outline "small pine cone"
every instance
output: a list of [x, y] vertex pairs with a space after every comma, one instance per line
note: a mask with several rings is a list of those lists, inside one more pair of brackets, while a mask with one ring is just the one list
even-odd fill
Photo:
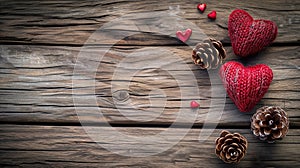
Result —
[[285, 137], [288, 132], [289, 124], [289, 122], [287, 114], [284, 110], [279, 107], [269, 106], [265, 106], [260, 108], [259, 108], [256, 113], [252, 116], [251, 121], [251, 129], [254, 135], [258, 137], [259, 139], [268, 141], [269, 143], [273, 143], [276, 139], [280, 139], [284, 137]]
[[244, 156], [245, 155], [248, 144], [247, 140], [245, 137], [238, 133], [231, 133], [227, 131], [223, 130], [220, 135], [220, 137], [216, 139], [216, 147], [215, 152], [218, 157], [226, 163], [238, 163]]
[[221, 42], [214, 39], [207, 39], [202, 42], [204, 43], [198, 43], [194, 49], [193, 50], [192, 58], [195, 64], [200, 65], [201, 68], [204, 69], [216, 69], [223, 61], [226, 57], [226, 52]]

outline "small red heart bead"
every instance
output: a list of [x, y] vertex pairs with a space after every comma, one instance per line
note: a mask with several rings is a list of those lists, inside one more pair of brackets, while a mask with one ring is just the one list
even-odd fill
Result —
[[245, 67], [240, 63], [232, 61], [224, 64], [220, 69], [219, 74], [228, 95], [233, 101], [241, 112], [246, 112], [251, 111], [256, 104], [260, 101], [267, 91], [272, 81], [273, 77], [273, 73], [271, 69], [267, 65], [261, 64], [249, 67]]
[[195, 101], [191, 101], [190, 106], [192, 108], [197, 108], [201, 105], [199, 103]]
[[244, 57], [257, 54], [260, 51], [265, 47], [271, 44], [275, 39], [277, 35], [277, 27], [275, 23], [271, 21], [267, 20], [254, 20], [250, 14], [243, 10], [237, 9], [232, 12], [229, 17], [228, 24], [228, 33], [231, 40], [233, 50], [235, 54], [239, 56]]
[[204, 12], [206, 8], [206, 4], [205, 3], [201, 3], [197, 5], [197, 9], [201, 12], [203, 13]]
[[179, 39], [183, 42], [186, 42], [190, 37], [192, 33], [192, 30], [190, 29], [186, 29], [186, 31], [185, 32], [179, 31], [176, 32], [176, 35], [178, 38]]
[[215, 20], [217, 15], [216, 11], [214, 10], [207, 15], [209, 19]]

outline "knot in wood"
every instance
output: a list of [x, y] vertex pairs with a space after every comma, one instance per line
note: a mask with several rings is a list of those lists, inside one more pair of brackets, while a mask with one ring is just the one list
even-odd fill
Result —
[[128, 90], [119, 90], [115, 91], [112, 95], [113, 99], [119, 102], [124, 102], [128, 100], [129, 98], [129, 94]]

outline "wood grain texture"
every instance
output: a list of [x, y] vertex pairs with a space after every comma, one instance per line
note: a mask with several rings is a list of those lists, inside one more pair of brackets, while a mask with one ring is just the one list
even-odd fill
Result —
[[[150, 15], [145, 12], [166, 12], [173, 13], [195, 24], [209, 37], [213, 37], [226, 43], [230, 42], [227, 33], [227, 19], [231, 11], [238, 8], [244, 9], [250, 13], [256, 19], [262, 18], [274, 21], [278, 26], [278, 36], [274, 43], [290, 43], [299, 44], [300, 6], [299, 2], [295, 0], [271, 0], [262, 2], [258, 0], [250, 1], [237, 1], [233, 2], [229, 0], [221, 1], [214, 0], [206, 2], [209, 7], [204, 14], [200, 14], [195, 7], [200, 2], [195, 0], [173, 1], [159, 1], [154, 0], [146, 1], [116, 1], [112, 0], [98, 1], [84, 1], [80, 2], [76, 1], [45, 1], [41, 2], [33, 1], [14, 1], [2, 0], [0, 8], [0, 25], [1, 29], [0, 34], [0, 43], [5, 44], [34, 44], [57, 45], [83, 45], [89, 37], [89, 36], [106, 23], [110, 22], [115, 19], [130, 13], [135, 15], [138, 19], [132, 18], [133, 22], [121, 22], [107, 29], [107, 33], [98, 36], [100, 44], [114, 44], [115, 39], [119, 40], [118, 45], [177, 45], [182, 43], [174, 38], [159, 34], [154, 33], [149, 27], [147, 19]], [[138, 21], [138, 29], [142, 29], [139, 34], [122, 39], [120, 39], [120, 34], [111, 32], [117, 30], [124, 33], [135, 32], [137, 28], [133, 20]], [[211, 10], [216, 10], [218, 14], [217, 21], [209, 21], [206, 15]], [[188, 25], [174, 21], [174, 27], [177, 23], [180, 29], [186, 29]], [[191, 38], [190, 42], [197, 42], [199, 39], [196, 35]], [[170, 33], [174, 35], [176, 31], [169, 25]], [[159, 16], [153, 15], [153, 19], [160, 19]]]
[[[201, 70], [193, 64], [190, 56], [191, 47], [113, 47], [101, 60], [92, 53], [102, 53], [103, 47], [91, 47], [89, 53], [78, 58], [80, 47], [14, 46], [7, 45], [0, 48], [1, 59], [0, 102], [0, 120], [4, 122], [44, 122], [79, 123], [75, 109], [85, 110], [81, 120], [88, 122], [98, 122], [107, 121], [111, 123], [137, 123], [152, 120], [149, 124], [168, 124], [173, 123], [181, 108], [187, 114], [197, 113], [196, 125], [203, 125], [212, 104], [218, 106], [218, 101], [225, 101], [222, 94], [212, 97], [212, 88], [211, 81], [213, 81], [217, 92], [222, 92], [223, 87], [217, 75], [209, 75], [206, 70]], [[234, 55], [230, 47], [226, 47], [228, 54], [228, 60], [234, 60], [243, 62], [247, 65], [262, 63], [269, 65], [274, 71], [274, 79], [267, 93], [257, 107], [265, 105], [275, 105], [280, 106], [288, 112], [292, 126], [299, 126], [299, 104], [300, 99], [299, 88], [300, 81], [299, 70], [299, 55], [300, 47], [270, 47], [257, 56], [242, 60]], [[220, 124], [231, 124], [248, 126], [251, 113], [246, 114], [238, 112], [232, 101], [227, 97], [223, 114], [220, 120]], [[190, 100], [200, 100], [201, 107], [198, 112], [190, 110], [189, 106]], [[95, 114], [99, 107], [104, 115], [103, 119], [95, 118]], [[199, 89], [199, 96], [189, 92], [195, 87]], [[213, 115], [217, 117], [221, 116], [221, 111], [215, 111]], [[74, 73], [75, 64], [80, 67], [78, 73]], [[154, 68], [139, 68], [148, 65], [154, 65]], [[74, 104], [73, 97], [81, 99]], [[177, 80], [180, 80], [183, 86], [181, 88]], [[91, 98], [96, 98], [96, 102], [92, 103]], [[92, 65], [98, 65], [96, 69], [92, 69]], [[72, 76], [74, 81], [72, 91]], [[187, 94], [182, 98], [182, 93]], [[159, 60], [152, 63], [151, 60]]]
[[[164, 1], [149, 0], [145, 1], [122, 0], [50, 1], [17, 1], [0, 0], [0, 167], [186, 167], [300, 167], [299, 153], [300, 131], [300, 76], [299, 71], [300, 61], [299, 52], [300, 4], [297, 0], [237, 1], [224, 0], [220, 1], [214, 0], [202, 2], [207, 3], [207, 10], [202, 14], [197, 11], [196, 6], [200, 0]], [[279, 105], [287, 111], [290, 121], [290, 129], [286, 138], [273, 144], [261, 142], [251, 135], [249, 119], [254, 111], [245, 114], [239, 112], [231, 100], [223, 94], [224, 90], [216, 71], [201, 70], [191, 62], [191, 48], [179, 41], [175, 36], [175, 31], [193, 28], [193, 33], [187, 44], [191, 46], [206, 38], [203, 34], [222, 41], [228, 53], [227, 61], [234, 60], [249, 65], [264, 63], [273, 68], [274, 78], [268, 92], [255, 108], [265, 105]], [[262, 18], [274, 21], [278, 26], [278, 35], [273, 45], [256, 56], [244, 59], [234, 56], [227, 33], [227, 20], [230, 13], [236, 8], [244, 9], [256, 19]], [[243, 134], [250, 142], [246, 157], [238, 165], [226, 165], [214, 155], [214, 142], [223, 128]], [[162, 153], [142, 158], [129, 157], [113, 153], [98, 144], [111, 147], [123, 154], [150, 152], [160, 150], [161, 146], [178, 139], [181, 141]], [[217, 129], [212, 130], [212, 134], [205, 142], [199, 142], [200, 131], [209, 131], [218, 125]], [[152, 136], [168, 130], [172, 131], [165, 134], [155, 145], [151, 144]], [[191, 100], [198, 100], [202, 107], [198, 110], [190, 110], [189, 105]], [[212, 10], [217, 10], [217, 19], [213, 21], [208, 20], [206, 14]], [[105, 133], [113, 133], [106, 122], [115, 130], [129, 137], [115, 136], [110, 137]], [[142, 144], [137, 144], [131, 137], [148, 139]], [[188, 134], [181, 139], [179, 134], [189, 129]], [[106, 50], [109, 45], [114, 45], [106, 54]], [[91, 129], [96, 130], [88, 135], [86, 131]], [[225, 105], [223, 113], [218, 109]], [[181, 120], [175, 120], [183, 113]], [[189, 130], [190, 124], [194, 124], [193, 128]], [[75, 109], [81, 110], [77, 115]], [[122, 17], [124, 20], [113, 20]], [[99, 115], [100, 108], [103, 116]], [[104, 26], [105, 30], [98, 30]], [[203, 33], [196, 30], [201, 29]], [[95, 138], [96, 134], [100, 139]]]
[[[214, 155], [215, 141], [221, 131], [218, 129], [214, 130], [212, 135], [205, 142], [199, 142], [198, 139], [200, 129], [191, 129], [187, 135], [177, 144], [162, 153], [147, 157], [135, 158], [115, 154], [99, 145], [103, 141], [94, 142], [85, 132], [82, 127], [48, 126], [16, 125], [0, 125], [0, 153], [1, 167], [9, 167], [13, 166], [26, 167], [75, 167], [171, 167], [230, 167], [234, 166], [241, 167], [299, 167], [299, 153], [298, 149], [300, 138], [300, 131], [292, 129], [284, 139], [273, 144], [270, 144], [260, 141], [250, 134], [248, 129], [228, 129], [232, 132], [238, 132], [245, 136], [249, 142], [247, 153], [244, 159], [237, 165], [226, 165]], [[123, 127], [125, 128], [114, 128], [121, 133], [137, 137], [153, 135], [171, 128], [141, 128]], [[122, 147], [133, 146], [132, 151], [138, 151], [135, 147], [134, 141], [128, 140], [122, 140], [118, 145], [113, 138], [109, 144], [118, 146], [122, 151]], [[168, 134], [169, 139], [176, 138], [177, 134]], [[145, 150], [152, 147], [149, 145], [145, 145]], [[180, 131], [180, 128], [174, 131]], [[131, 151], [123, 151], [126, 153]], [[107, 128], [100, 128], [104, 130]]]

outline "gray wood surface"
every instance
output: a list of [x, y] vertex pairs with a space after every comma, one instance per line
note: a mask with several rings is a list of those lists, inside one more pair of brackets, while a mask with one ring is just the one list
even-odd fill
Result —
[[[191, 129], [187, 135], [176, 145], [170, 149], [162, 153], [156, 155], [143, 158], [126, 157], [115, 154], [103, 148], [86, 135], [82, 127], [22, 125], [1, 125], [0, 139], [1, 141], [0, 147], [1, 151], [1, 167], [6, 166], [18, 166], [25, 167], [29, 166], [36, 167], [44, 166], [61, 167], [90, 167], [149, 167], [226, 167], [224, 163], [214, 155], [215, 141], [221, 131], [220, 129], [216, 129], [210, 137], [205, 142], [199, 142], [198, 137], [200, 129]], [[248, 129], [227, 129], [232, 132], [238, 132], [242, 134], [248, 139], [249, 143], [247, 154], [244, 159], [237, 165], [227, 165], [227, 167], [295, 167], [299, 167], [299, 151], [295, 150], [299, 147], [300, 133], [299, 129], [292, 129], [286, 138], [273, 144], [269, 144], [259, 141], [252, 135]], [[163, 131], [167, 128], [145, 128], [119, 127], [115, 128], [122, 133], [140, 137], [144, 135], [149, 135]], [[130, 145], [135, 146], [131, 140], [125, 140], [118, 144], [112, 139], [109, 144], [116, 145]], [[169, 138], [173, 138], [178, 135], [170, 133]]]
[[[239, 8], [247, 10], [254, 18], [258, 19], [263, 18], [275, 21], [279, 28], [278, 32], [279, 34], [275, 42], [280, 43], [299, 43], [299, 13], [300, 3], [296, 0], [288, 0], [284, 1], [280, 0], [264, 1], [263, 3], [259, 0], [254, 0], [250, 2], [237, 1], [233, 2], [229, 0], [222, 1], [214, 0], [206, 2], [208, 7], [204, 14], [200, 14], [195, 7], [200, 1], [162, 1], [158, 2], [154, 0], [150, 1], [112, 1], [114, 0], [98, 1], [45, 1], [40, 2], [32, 1], [9, 1], [3, 0], [0, 7], [1, 14], [0, 17], [1, 36], [0, 43], [42, 44], [69, 45], [82, 45], [96, 29], [100, 28], [105, 23], [129, 13], [137, 13], [138, 17], [141, 13], [167, 11], [170, 9], [176, 10], [179, 5], [180, 11], [176, 14], [194, 23], [208, 35], [224, 42], [228, 43], [229, 39], [227, 35], [227, 20], [230, 13], [235, 9]], [[180, 44], [176, 39], [171, 40], [170, 38], [164, 36], [154, 35], [150, 32], [144, 31], [143, 33], [121, 41], [118, 43], [125, 45], [165, 45]], [[217, 10], [217, 20], [213, 22], [209, 21], [206, 15], [211, 10]], [[133, 31], [124, 23], [120, 23], [115, 29], [122, 31]], [[104, 36], [98, 38], [109, 38], [103, 41], [106, 45], [111, 43], [110, 39], [118, 39], [118, 35], [110, 35]]]
[[[90, 72], [84, 73], [79, 76], [73, 75], [76, 60], [80, 47], [66, 47], [24, 46], [11, 46], [1, 46], [1, 54], [2, 62], [0, 90], [3, 99], [0, 100], [1, 105], [0, 121], [15, 122], [21, 121], [28, 122], [78, 122], [75, 107], [82, 108], [90, 112], [95, 111], [99, 107], [105, 116], [105, 120], [114, 123], [123, 123], [130, 122], [123, 114], [130, 116], [138, 121], [146, 115], [153, 119], [152, 123], [171, 123], [175, 120], [180, 108], [185, 108], [187, 113], [196, 113], [188, 108], [191, 100], [198, 100], [201, 104], [196, 123], [201, 125], [204, 121], [212, 103], [211, 97], [212, 81], [217, 89], [224, 90], [218, 76], [213, 80], [206, 70], [202, 70], [191, 62], [191, 49], [187, 47], [137, 47], [131, 48], [127, 47], [113, 48], [102, 60], [98, 60], [92, 56], [83, 58], [85, 62], [77, 61], [77, 64], [90, 65], [96, 61], [100, 64], [95, 77], [97, 83], [93, 85], [93, 77]], [[264, 63], [270, 66], [274, 73], [274, 79], [267, 93], [257, 107], [265, 105], [277, 105], [283, 107], [289, 114], [292, 126], [299, 126], [299, 104], [300, 98], [299, 89], [300, 79], [298, 67], [300, 62], [298, 53], [300, 48], [292, 46], [290, 47], [271, 47], [253, 59], [247, 60], [248, 65]], [[176, 60], [169, 63], [163, 68], [173, 72], [172, 75], [156, 69], [138, 70], [130, 67], [135, 64], [144, 66], [145, 58], [158, 60], [166, 53], [157, 53], [153, 55], [150, 50], [166, 49], [169, 53], [179, 55], [183, 60]], [[220, 124], [234, 123], [238, 125], [248, 123], [251, 113], [240, 113], [229, 98], [225, 101], [225, 97], [220, 94], [215, 99], [224, 100], [225, 108]], [[194, 88], [193, 84], [182, 89], [173, 78], [185, 73], [186, 78], [178, 78], [188, 86], [191, 82], [189, 76], [195, 75], [195, 81], [199, 86], [199, 95], [189, 95], [182, 99], [181, 92], [186, 92]], [[131, 79], [122, 79], [116, 73], [121, 70], [127, 73], [138, 73]], [[240, 60], [232, 52], [231, 47], [226, 47], [228, 54], [227, 60]], [[164, 91], [165, 97], [154, 96], [148, 93], [159, 89]], [[72, 77], [74, 77], [74, 91], [81, 102], [73, 102], [72, 89]], [[94, 116], [89, 116], [83, 118], [88, 122], [102, 122]], [[126, 56], [126, 52], [136, 52], [142, 59]], [[89, 97], [93, 96], [93, 88], [96, 92], [97, 104], [91, 103]], [[129, 67], [119, 62], [127, 57], [132, 62]], [[177, 70], [182, 62], [187, 64], [190, 69]], [[148, 107], [152, 105], [148, 100], [166, 102], [153, 105], [154, 110]], [[157, 112], [164, 112], [158, 117]], [[94, 50], [101, 49], [101, 47], [95, 47]], [[129, 106], [123, 109], [124, 104]], [[170, 66], [171, 68], [167, 69], [166, 66]]]
[[[201, 1], [154, 1], [125, 1], [119, 0], [89, 1], [16, 1], [0, 0], [0, 167], [7, 167], [299, 167], [300, 113], [300, 77], [299, 73], [300, 59], [299, 34], [300, 24], [300, 4], [297, 0], [239, 1], [207, 1], [207, 8], [204, 14], [197, 12], [196, 5]], [[199, 28], [208, 36], [222, 41], [228, 54], [226, 61], [234, 60], [249, 65], [264, 63], [272, 67], [274, 78], [266, 95], [250, 113], [240, 113], [230, 99], [224, 94], [224, 90], [216, 71], [202, 70], [191, 62], [191, 47], [204, 38], [203, 34], [194, 31], [187, 46], [176, 39], [174, 29], [183, 30], [187, 28]], [[278, 35], [274, 43], [256, 56], [242, 59], [234, 55], [227, 32], [227, 21], [229, 13], [238, 8], [246, 10], [256, 19], [264, 18], [274, 21], [278, 26]], [[290, 131], [284, 139], [273, 144], [261, 142], [251, 135], [249, 119], [255, 110], [264, 105], [272, 105], [281, 106], [288, 113], [290, 121]], [[194, 126], [180, 142], [162, 153], [142, 158], [131, 157], [115, 154], [96, 143], [110, 146], [124, 154], [152, 149], [159, 150], [157, 146], [147, 144], [139, 146], [131, 138], [109, 137], [94, 141], [84, 129], [101, 128], [103, 133], [110, 133], [107, 122], [116, 130], [123, 134], [142, 138], [168, 130], [172, 132], [159, 143], [163, 145], [175, 139], [180, 139], [180, 133], [192, 125]], [[249, 140], [249, 147], [246, 158], [236, 165], [226, 165], [214, 155], [214, 141], [223, 129], [241, 133]], [[218, 126], [205, 142], [199, 142], [200, 131], [207, 131]], [[180, 16], [179, 20], [159, 18], [160, 12]], [[191, 110], [189, 104], [191, 100], [198, 100], [201, 105], [200, 110]], [[217, 19], [213, 21], [208, 20], [206, 15], [212, 10], [217, 10]], [[183, 116], [174, 129], [169, 127], [180, 114]], [[156, 33], [159, 26], [164, 27], [163, 33]], [[123, 39], [122, 35], [137, 33]], [[106, 31], [94, 32], [106, 26]], [[113, 45], [105, 55], [104, 53], [109, 45]], [[100, 108], [103, 116], [96, 116]], [[224, 106], [224, 111], [215, 110]], [[196, 87], [200, 94], [193, 92]], [[113, 20], [124, 16], [123, 20]], [[89, 125], [83, 128], [80, 124]], [[75, 109], [80, 111], [77, 116]]]

